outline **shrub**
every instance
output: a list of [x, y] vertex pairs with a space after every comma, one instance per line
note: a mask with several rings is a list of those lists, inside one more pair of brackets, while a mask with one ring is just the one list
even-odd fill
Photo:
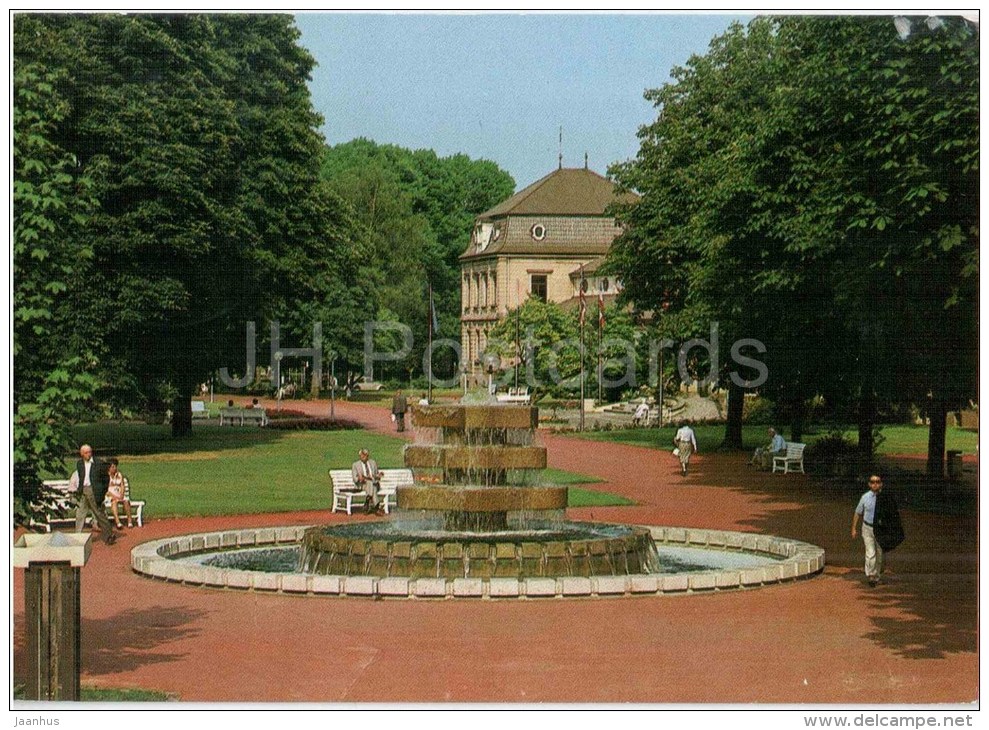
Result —
[[284, 409], [278, 410], [266, 409], [266, 414], [269, 421], [288, 419], [310, 418], [308, 417], [310, 416], [302, 411], [290, 409]]
[[830, 432], [806, 447], [804, 456], [807, 469], [814, 473], [834, 475], [850, 475], [854, 472], [858, 456], [856, 446], [839, 431]]
[[352, 430], [360, 429], [361, 425], [357, 422], [345, 419], [315, 418], [284, 418], [270, 421], [266, 428], [278, 430], [310, 430], [319, 431]]
[[759, 396], [743, 399], [743, 422], [748, 424], [761, 425], [771, 425], [773, 422], [773, 414], [774, 404], [771, 400]]

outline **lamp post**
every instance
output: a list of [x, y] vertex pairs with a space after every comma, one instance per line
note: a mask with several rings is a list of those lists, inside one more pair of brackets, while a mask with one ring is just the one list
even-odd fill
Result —
[[281, 411], [281, 403], [283, 391], [282, 377], [280, 367], [283, 356], [283, 352], [279, 351], [275, 353], [276, 369], [276, 384], [277, 390], [276, 394], [277, 406], [277, 410]]
[[335, 391], [336, 387], [335, 368], [335, 361], [337, 357], [336, 352], [331, 350], [328, 354], [329, 354], [331, 364], [330, 387], [331, 398], [330, 399], [330, 416], [331, 420], [335, 420]]

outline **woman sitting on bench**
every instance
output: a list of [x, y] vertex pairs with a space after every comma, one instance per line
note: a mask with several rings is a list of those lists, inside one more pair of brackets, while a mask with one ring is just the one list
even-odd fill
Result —
[[118, 529], [122, 528], [118, 511], [118, 504], [123, 503], [127, 519], [127, 527], [134, 527], [130, 503], [126, 496], [126, 479], [118, 468], [119, 462], [117, 458], [110, 458], [108, 462], [109, 485], [107, 493], [110, 499], [115, 525]]

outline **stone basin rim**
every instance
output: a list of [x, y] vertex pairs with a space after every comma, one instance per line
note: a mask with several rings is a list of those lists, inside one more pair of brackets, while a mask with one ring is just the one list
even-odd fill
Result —
[[131, 568], [138, 574], [177, 583], [224, 589], [254, 590], [295, 595], [379, 598], [431, 599], [477, 598], [499, 600], [509, 599], [618, 597], [705, 593], [766, 587], [816, 575], [822, 571], [826, 562], [823, 548], [793, 539], [757, 533], [621, 523], [601, 523], [648, 529], [657, 544], [747, 552], [782, 558], [771, 566], [674, 574], [639, 574], [618, 576], [535, 578], [380, 578], [365, 576], [314, 575], [299, 573], [273, 573], [179, 563], [174, 558], [218, 549], [297, 545], [306, 529], [317, 525], [246, 528], [174, 536], [141, 543], [131, 550]]

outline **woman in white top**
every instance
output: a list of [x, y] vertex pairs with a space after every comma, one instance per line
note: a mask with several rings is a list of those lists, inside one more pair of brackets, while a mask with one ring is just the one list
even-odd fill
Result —
[[687, 476], [687, 469], [691, 454], [697, 451], [697, 446], [694, 432], [690, 426], [685, 423], [681, 422], [674, 438], [674, 442], [681, 465], [681, 472], [683, 476]]

